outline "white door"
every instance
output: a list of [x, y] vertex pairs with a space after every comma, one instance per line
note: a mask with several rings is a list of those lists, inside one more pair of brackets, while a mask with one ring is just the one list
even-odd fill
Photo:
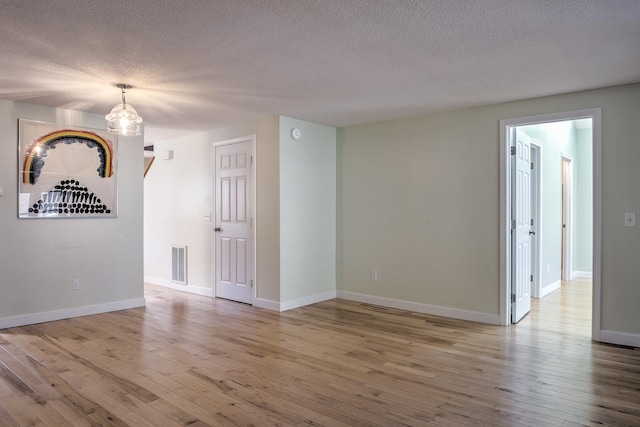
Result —
[[516, 127], [515, 148], [515, 160], [513, 194], [513, 206], [512, 219], [516, 222], [512, 228], [513, 235], [512, 262], [512, 322], [516, 323], [530, 311], [531, 301], [531, 218], [531, 145], [530, 138]]
[[572, 157], [563, 153], [562, 156], [562, 244], [561, 267], [561, 280], [572, 280], [572, 228], [573, 223], [572, 218], [573, 207], [572, 203], [573, 199], [573, 182], [572, 178], [573, 174], [572, 161]]
[[226, 144], [215, 145], [215, 191], [215, 268], [216, 296], [241, 302], [253, 304], [253, 278], [252, 209], [252, 138], [243, 141]]
[[533, 298], [541, 298], [541, 251], [542, 231], [541, 222], [542, 214], [541, 210], [542, 166], [542, 146], [536, 140], [532, 139], [530, 148], [532, 168], [531, 173], [531, 242], [530, 240], [532, 254], [531, 271], [533, 278], [531, 288], [531, 293]]

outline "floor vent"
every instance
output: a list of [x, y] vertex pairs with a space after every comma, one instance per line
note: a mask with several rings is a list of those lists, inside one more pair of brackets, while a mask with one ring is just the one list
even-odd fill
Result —
[[186, 268], [186, 257], [187, 247], [178, 245], [172, 245], [172, 277], [171, 282], [187, 285]]

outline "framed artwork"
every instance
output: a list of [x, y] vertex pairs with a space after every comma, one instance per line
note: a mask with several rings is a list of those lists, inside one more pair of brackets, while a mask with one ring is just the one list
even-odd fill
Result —
[[105, 131], [19, 119], [19, 184], [18, 217], [23, 218], [70, 218], [93, 217], [117, 217], [117, 172], [116, 163], [117, 141], [114, 136]]

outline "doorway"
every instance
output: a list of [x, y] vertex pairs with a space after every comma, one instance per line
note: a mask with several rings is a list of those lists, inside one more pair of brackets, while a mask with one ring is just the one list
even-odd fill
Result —
[[[515, 163], [512, 159], [512, 148], [515, 144], [516, 133], [515, 129], [520, 126], [584, 119], [591, 119], [591, 133], [593, 164], [592, 172], [593, 194], [593, 202], [591, 208], [593, 214], [591, 227], [593, 231], [592, 272], [592, 339], [599, 340], [600, 332], [601, 244], [602, 201], [601, 167], [601, 109], [592, 109], [500, 120], [501, 159], [501, 178], [500, 182], [501, 202], [501, 241], [500, 248], [501, 252], [500, 279], [500, 323], [506, 326], [513, 323], [512, 314], [514, 307], [512, 303], [512, 294], [513, 278], [520, 275], [519, 267], [512, 265], [512, 250], [514, 243], [513, 220], [515, 199], [512, 178], [516, 168]], [[566, 268], [568, 274], [571, 274], [570, 268]], [[567, 249], [571, 250], [571, 245], [567, 244]]]
[[213, 249], [213, 280], [216, 297], [252, 304], [255, 296], [254, 279], [255, 265], [254, 261], [255, 257], [254, 208], [255, 204], [254, 189], [254, 171], [253, 156], [255, 136], [250, 136], [213, 143], [213, 180], [212, 184], [214, 204]]

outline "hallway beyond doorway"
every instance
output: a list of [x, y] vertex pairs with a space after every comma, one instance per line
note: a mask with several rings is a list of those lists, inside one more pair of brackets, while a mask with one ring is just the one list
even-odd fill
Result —
[[591, 342], [591, 318], [592, 284], [591, 279], [577, 279], [570, 281], [562, 281], [561, 288], [540, 299], [532, 299], [530, 312], [518, 325], [518, 330], [521, 330], [520, 326], [529, 326], [541, 331], [564, 334], [568, 337]]

